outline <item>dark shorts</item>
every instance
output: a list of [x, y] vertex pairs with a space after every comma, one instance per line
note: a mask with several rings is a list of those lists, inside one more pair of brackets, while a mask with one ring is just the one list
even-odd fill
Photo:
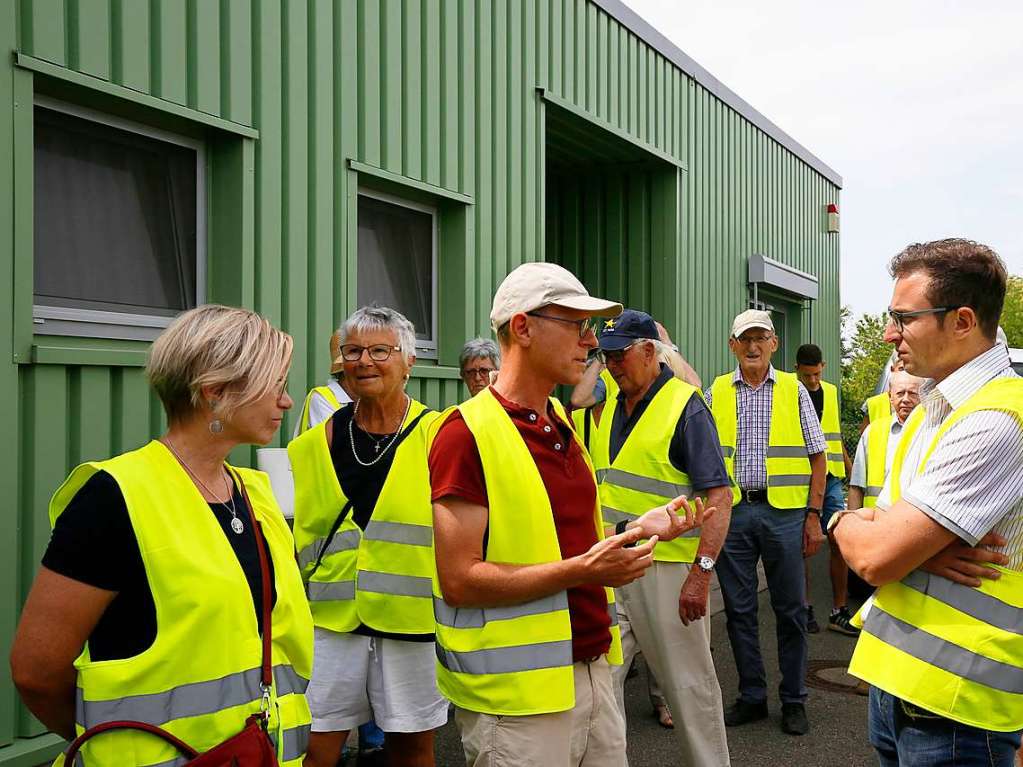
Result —
[[842, 480], [828, 474], [826, 480], [826, 484], [821, 518], [822, 530], [826, 533], [826, 529], [828, 522], [833, 514], [837, 511], [846, 508], [846, 502]]

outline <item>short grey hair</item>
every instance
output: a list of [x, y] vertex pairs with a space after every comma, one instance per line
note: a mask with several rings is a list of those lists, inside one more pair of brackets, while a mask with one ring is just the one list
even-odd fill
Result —
[[466, 342], [462, 348], [459, 358], [459, 369], [464, 369], [466, 363], [475, 358], [489, 358], [496, 368], [500, 368], [501, 359], [499, 350], [496, 344], [491, 339], [475, 338]]
[[338, 330], [340, 337], [340, 342], [343, 346], [352, 332], [371, 331], [387, 329], [393, 331], [397, 337], [398, 343], [407, 361], [416, 354], [415, 335], [415, 329], [412, 323], [402, 314], [396, 310], [386, 307], [372, 305], [359, 308], [344, 321]]

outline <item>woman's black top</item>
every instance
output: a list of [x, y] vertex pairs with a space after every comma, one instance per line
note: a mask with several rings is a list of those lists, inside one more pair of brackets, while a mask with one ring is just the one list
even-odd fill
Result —
[[[354, 407], [346, 404], [332, 415], [331, 458], [335, 472], [344, 495], [352, 502], [351, 516], [357, 526], [364, 531], [369, 522], [393, 462], [395, 447], [390, 447], [380, 460], [371, 466], [362, 466], [352, 453], [352, 440], [362, 462], [372, 461], [378, 454], [375, 449], [376, 444], [383, 451], [388, 445], [393, 435], [386, 435], [367, 433], [352, 422]], [[352, 633], [407, 641], [434, 642], [434, 634], [398, 634], [378, 631], [361, 624]]]
[[[121, 489], [110, 474], [101, 470], [88, 479], [58, 518], [41, 563], [49, 569], [74, 580], [117, 593], [88, 639], [91, 660], [96, 661], [130, 658], [149, 648], [155, 640], [157, 630], [155, 605], [138, 543]], [[237, 515], [246, 525], [241, 536], [230, 529], [232, 517], [227, 505], [211, 502], [209, 506], [228, 540], [246, 576], [259, 631], [262, 632], [262, 582], [257, 544], [244, 497], [236, 486], [233, 499]], [[273, 562], [268, 557], [273, 599], [276, 604], [276, 591], [273, 578]]]

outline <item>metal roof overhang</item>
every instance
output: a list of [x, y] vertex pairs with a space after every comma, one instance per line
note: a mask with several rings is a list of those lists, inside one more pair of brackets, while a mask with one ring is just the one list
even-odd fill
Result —
[[725, 85], [620, 0], [589, 0], [622, 24], [721, 100], [841, 189], [843, 184], [842, 177], [834, 170]]
[[748, 266], [748, 282], [759, 287], [766, 287], [781, 291], [802, 300], [816, 300], [819, 295], [819, 285], [817, 277], [760, 254], [754, 254], [749, 257]]

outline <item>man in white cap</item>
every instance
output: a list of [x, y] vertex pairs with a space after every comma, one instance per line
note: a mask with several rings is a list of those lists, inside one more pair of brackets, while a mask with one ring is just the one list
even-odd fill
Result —
[[[691, 508], [679, 497], [640, 516], [622, 532], [605, 537], [592, 464], [559, 403], [549, 397], [557, 384], [577, 384], [596, 341], [591, 318], [621, 314], [621, 304], [592, 297], [571, 273], [551, 263], [531, 263], [518, 267], [503, 281], [494, 298], [491, 321], [500, 342], [503, 362], [498, 381], [442, 418], [430, 455], [437, 575], [434, 587], [439, 690], [453, 702], [468, 765], [544, 765], [548, 767], [626, 767], [624, 723], [615, 701], [609, 663], [621, 663], [621, 648], [612, 588], [636, 580], [651, 564], [653, 546], [659, 538], [668, 541], [702, 524], [702, 504]], [[681, 506], [686, 517], [674, 513]]]
[[756, 562], [763, 560], [777, 625], [783, 733], [801, 736], [809, 730], [805, 711], [807, 650], [804, 567], [803, 558], [815, 554], [824, 539], [820, 521], [826, 477], [826, 442], [809, 394], [794, 374], [775, 370], [770, 359], [779, 346], [769, 312], [750, 309], [739, 314], [733, 324], [728, 346], [739, 362], [734, 371], [717, 377], [705, 394], [716, 422], [726, 467], [733, 482], [733, 507], [730, 525], [717, 567], [726, 612], [727, 628], [739, 676], [739, 699], [725, 712], [725, 724], [735, 726], [767, 717], [767, 684], [759, 642]]

